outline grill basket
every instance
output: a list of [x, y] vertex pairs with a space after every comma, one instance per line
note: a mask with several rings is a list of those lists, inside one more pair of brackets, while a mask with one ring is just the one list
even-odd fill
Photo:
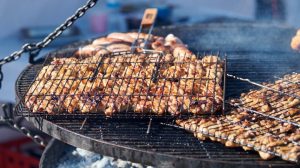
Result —
[[[194, 55], [185, 54], [174, 57], [170, 54], [166, 54], [159, 52], [150, 51], [144, 52], [135, 52], [123, 51], [106, 54], [96, 55], [95, 53], [89, 54], [83, 54], [76, 48], [74, 49], [70, 48], [54, 54], [48, 55], [43, 64], [37, 66], [37, 74], [19, 103], [17, 108], [17, 114], [28, 117], [40, 117], [47, 118], [51, 117], [76, 118], [96, 118], [103, 117], [126, 118], [166, 118], [194, 116], [200, 114], [211, 114], [224, 110], [224, 94], [223, 85], [225, 85], [226, 63], [226, 56], [218, 53], [206, 53]], [[208, 57], [213, 55], [216, 57]]]

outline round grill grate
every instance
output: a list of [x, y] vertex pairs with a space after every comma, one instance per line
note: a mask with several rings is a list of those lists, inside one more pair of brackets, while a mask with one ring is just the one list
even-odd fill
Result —
[[[191, 134], [179, 129], [161, 125], [159, 121], [153, 121], [150, 134], [146, 134], [148, 126], [148, 121], [120, 120], [107, 119], [95, 120], [89, 119], [81, 130], [82, 119], [65, 120], [52, 118], [49, 119], [29, 118], [34, 124], [42, 130], [55, 138], [74, 146], [106, 155], [141, 163], [148, 165], [166, 165], [178, 167], [194, 167], [198, 166], [213, 167], [253, 167], [253, 165], [264, 167], [297, 167], [297, 165], [276, 158], [269, 161], [262, 161], [256, 152], [246, 152], [239, 148], [227, 148], [218, 143], [207, 141], [199, 141]], [[268, 52], [260, 50], [247, 51], [231, 52], [238, 46], [228, 46], [227, 50], [228, 73], [242, 77], [246, 77], [254, 81], [261, 82], [271, 78], [275, 75], [279, 76], [290, 72], [300, 70], [299, 56], [296, 54], [278, 51], [274, 52]], [[16, 89], [17, 97], [20, 98], [24, 93], [37, 72], [37, 70], [41, 68], [40, 64], [28, 66], [21, 74], [16, 83]], [[254, 87], [238, 81], [227, 80], [226, 93], [227, 97], [235, 97], [248, 90]], [[160, 29], [162, 34], [169, 32], [176, 34], [183, 34], [181, 30], [188, 32], [186, 37], [190, 37], [193, 34], [199, 34], [200, 30], [195, 27], [186, 27], [180, 28], [172, 27]], [[207, 46], [200, 47], [203, 42], [195, 42], [194, 38], [187, 39], [183, 38], [186, 43], [190, 43], [193, 47], [204, 51], [208, 49]], [[207, 31], [211, 25], [201, 25], [202, 36], [208, 36], [211, 31]], [[278, 28], [279, 35], [286, 34], [292, 34], [290, 29]], [[263, 32], [263, 29], [268, 32], [269, 26], [265, 27], [258, 26], [257, 29]], [[87, 43], [87, 41], [68, 46], [72, 47]], [[220, 33], [222, 29], [214, 27], [216, 29], [214, 35]], [[222, 26], [223, 30], [227, 30], [233, 27], [229, 26]], [[245, 35], [250, 36], [248, 31]], [[246, 42], [251, 44], [251, 40]], [[247, 45], [243, 43], [239, 46]], [[60, 50], [56, 52], [64, 52]], [[219, 45], [219, 42], [214, 43]], [[260, 46], [262, 49], [266, 48]], [[57, 51], [50, 53], [53, 54]], [[208, 34], [205, 34], [206, 30]], [[186, 30], [191, 29], [191, 31]]]

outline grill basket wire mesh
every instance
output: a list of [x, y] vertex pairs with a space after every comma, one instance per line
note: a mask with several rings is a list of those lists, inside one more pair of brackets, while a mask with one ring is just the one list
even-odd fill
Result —
[[[267, 106], [276, 107], [275, 110], [264, 111], [256, 110], [266, 105], [255, 99], [246, 99], [245, 97], [233, 99], [225, 102], [228, 106], [226, 114], [231, 117], [215, 116], [218, 122], [205, 126], [203, 124], [197, 125], [197, 122], [191, 120], [185, 122], [179, 126], [174, 123], [164, 123], [165, 125], [188, 130], [194, 132], [194, 136], [198, 133], [208, 137], [211, 137], [226, 141], [232, 142], [241, 146], [247, 147], [276, 156], [280, 157], [293, 162], [299, 162], [299, 157], [295, 158], [288, 157], [287, 154], [279, 153], [276, 148], [269, 148], [262, 144], [258, 144], [254, 143], [256, 137], [267, 135], [278, 140], [291, 144], [295, 146], [300, 146], [300, 141], [297, 139], [290, 138], [290, 136], [295, 136], [300, 127], [300, 117], [299, 113], [300, 109], [299, 94], [300, 92], [299, 81], [291, 81], [285, 78], [276, 77], [278, 80], [274, 83], [263, 83], [261, 87], [259, 87], [255, 90], [251, 89], [248, 95], [260, 98], [267, 102]], [[246, 141], [239, 137], [237, 133], [236, 135], [233, 133], [239, 130], [233, 126], [237, 126], [247, 131], [251, 131], [255, 132], [255, 138], [248, 138]], [[243, 112], [247, 112], [249, 115], [237, 120], [238, 114], [236, 111]], [[256, 91], [259, 91], [259, 89], [266, 89], [263, 99]], [[294, 131], [289, 131], [281, 132], [283, 128], [288, 126], [286, 125], [290, 125]], [[247, 79], [248, 80], [242, 80], [253, 85], [259, 86], [260, 84]], [[221, 134], [217, 131], [221, 130], [230, 134]], [[223, 128], [223, 125], [232, 126], [234, 128]], [[286, 97], [287, 104], [282, 103], [284, 99], [282, 97]], [[280, 89], [276, 89], [279, 85], [284, 87]], [[272, 123], [274, 124], [268, 126], [267, 122]], [[291, 115], [289, 111], [295, 111]], [[259, 125], [259, 127], [252, 127], [255, 125]], [[196, 117], [194, 119], [200, 119], [202, 118]], [[297, 73], [293, 73], [293, 75], [297, 75]], [[206, 120], [203, 116], [202, 119]], [[247, 124], [243, 123], [247, 122]]]
[[[299, 109], [300, 107], [300, 96], [298, 96], [300, 92], [300, 87], [294, 87], [296, 86], [300, 86], [300, 81], [296, 81], [296, 82], [288, 80], [289, 79], [280, 78], [280, 80], [277, 80], [276, 83], [265, 83], [263, 88], [268, 90], [265, 95], [264, 100], [267, 104], [267, 105], [272, 107], [276, 107], [276, 110], [272, 111], [266, 111], [254, 110], [257, 109], [261, 109], [265, 105], [258, 101], [242, 98], [237, 100], [237, 102], [232, 105], [245, 110], [252, 113], [264, 116], [265, 118], [277, 120], [280, 122], [290, 124], [299, 128], [300, 128], [299, 119], [300, 121], [300, 115], [296, 112], [292, 114], [287, 113], [292, 110]], [[283, 96], [288, 97], [287, 104], [282, 103]], [[286, 87], [283, 90], [275, 89], [279, 85]], [[255, 96], [256, 92], [252, 92], [247, 95], [251, 95]], [[297, 75], [297, 72], [292, 74]]]
[[[167, 60], [164, 54], [160, 53], [148, 52], [144, 53], [140, 52], [133, 53], [126, 51], [116, 52], [93, 57], [85, 55], [80, 55], [76, 58], [86, 58], [79, 62], [64, 62], [55, 60], [55, 58], [71, 58], [74, 54], [74, 49], [70, 49], [54, 54], [49, 54], [40, 68], [35, 78], [19, 103], [17, 110], [22, 116], [36, 117], [57, 117], [61, 116], [74, 118], [81, 117], [92, 117], [96, 118], [101, 117], [108, 117], [103, 113], [103, 109], [108, 108], [110, 103], [120, 112], [113, 112], [109, 114], [116, 118], [171, 118], [175, 115], [168, 112], [169, 101], [171, 97], [175, 97], [176, 103], [178, 99], [187, 99], [190, 101], [185, 109], [183, 103], [178, 107], [176, 116], [181, 117], [194, 116], [196, 113], [190, 113], [190, 108], [201, 106], [201, 102], [205, 107], [208, 100], [212, 100], [209, 108], [203, 107], [210, 110], [206, 113], [212, 113], [224, 109], [224, 103], [220, 102], [216, 103], [217, 85], [222, 89], [222, 82], [225, 83], [222, 78], [218, 78], [217, 73], [221, 73], [225, 80], [224, 72], [225, 68], [226, 56], [221, 56], [219, 52], [215, 53], [210, 53], [196, 54], [198, 60], [208, 56], [214, 55], [218, 57], [217, 61], [202, 62], [201, 64], [206, 64], [207, 68], [206, 76], [196, 76], [196, 72], [191, 76], [176, 76], [175, 71], [185, 66], [187, 71], [200, 65], [200, 62], [194, 62], [188, 58], [186, 54], [182, 55], [182, 60], [176, 61]], [[138, 111], [134, 108], [127, 104], [135, 99], [136, 102], [145, 102], [137, 104], [143, 109]], [[71, 107], [76, 97], [83, 100], [80, 108]], [[181, 93], [189, 89], [186, 87], [191, 87], [190, 94]], [[81, 73], [79, 77], [72, 76], [73, 73]], [[117, 103], [121, 104], [121, 107], [115, 107]], [[152, 108], [143, 108], [146, 104]], [[28, 103], [32, 100], [38, 103]], [[63, 89], [68, 85], [68, 90]], [[107, 85], [101, 85], [104, 81]], [[145, 85], [146, 87], [140, 86], [138, 85]], [[222, 68], [221, 72], [218, 67]], [[50, 76], [53, 74], [57, 76]]]

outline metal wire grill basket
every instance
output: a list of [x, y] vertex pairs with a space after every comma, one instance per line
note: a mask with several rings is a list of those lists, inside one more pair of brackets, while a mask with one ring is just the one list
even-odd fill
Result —
[[146, 50], [139, 52], [123, 51], [105, 54], [100, 54], [96, 52], [87, 55], [80, 53], [80, 50], [69, 49], [54, 55], [49, 55], [39, 70], [30, 86], [21, 100], [17, 108], [17, 112], [24, 116], [34, 116], [47, 117], [51, 116], [82, 117], [107, 117], [126, 118], [149, 117], [168, 118], [176, 116], [182, 116], [204, 114], [211, 114], [224, 109], [223, 94], [223, 89], [226, 67], [226, 56], [222, 56], [218, 53], [200, 54], [195, 55], [190, 53], [175, 56], [171, 54]]

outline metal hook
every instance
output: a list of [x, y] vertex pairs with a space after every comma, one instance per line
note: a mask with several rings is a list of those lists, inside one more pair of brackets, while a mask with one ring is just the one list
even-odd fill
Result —
[[29, 52], [29, 63], [32, 64], [36, 63], [37, 61], [35, 59], [38, 55], [40, 53], [41, 49], [35, 49], [37, 50], [33, 50]]

